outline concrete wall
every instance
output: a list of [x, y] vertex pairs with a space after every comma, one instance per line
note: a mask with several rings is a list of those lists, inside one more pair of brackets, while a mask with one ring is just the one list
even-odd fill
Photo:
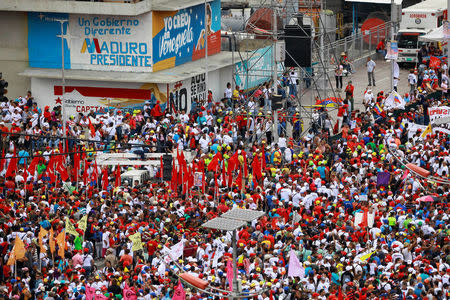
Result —
[[28, 53], [27, 30], [27, 16], [25, 12], [10, 12], [0, 11], [0, 70], [3, 74], [3, 78], [9, 83], [7, 96], [9, 99], [16, 98], [19, 96], [26, 96], [26, 92], [30, 89], [30, 79], [22, 76], [19, 76], [18, 73], [23, 72], [28, 66]]

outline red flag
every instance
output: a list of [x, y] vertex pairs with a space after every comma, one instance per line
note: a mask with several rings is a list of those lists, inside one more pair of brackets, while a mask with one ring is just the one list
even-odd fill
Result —
[[172, 298], [172, 300], [185, 300], [186, 298], [186, 294], [181, 283], [181, 281], [180, 280], [176, 288], [175, 289], [174, 294]]
[[175, 160], [173, 160], [172, 170], [171, 185], [170, 185], [172, 190], [175, 191], [177, 190], [177, 184], [178, 186], [177, 179], [177, 172], [175, 162]]
[[92, 182], [96, 182], [97, 184], [99, 175], [98, 172], [98, 167], [95, 159], [94, 161], [93, 170], [91, 176], [91, 178]]
[[243, 151], [243, 156], [244, 172], [244, 177], [246, 177], [247, 179], [248, 175], [247, 159], [246, 153], [247, 152]]
[[236, 183], [240, 191], [242, 188], [243, 176], [242, 171], [240, 168], [239, 171], [236, 181]]
[[206, 175], [204, 171], [202, 171], [202, 192], [205, 193], [206, 185]]
[[17, 171], [18, 160], [17, 157], [16, 153], [13, 153], [14, 157], [10, 159], [10, 161], [5, 175], [6, 179], [8, 177], [13, 177]]
[[262, 170], [265, 171], [266, 167], [266, 163], [265, 152], [263, 148], [262, 149], [262, 158], [261, 156], [262, 162]]
[[252, 170], [255, 177], [255, 178], [259, 180], [262, 177], [261, 164], [260, 160], [257, 153], [252, 163]]
[[278, 218], [273, 218], [272, 221], [272, 228], [277, 228], [277, 226]]
[[78, 179], [79, 170], [80, 164], [80, 153], [78, 153], [78, 149], [76, 147], [75, 149], [74, 160], [74, 164], [73, 171], [74, 181], [77, 181]]
[[58, 155], [57, 157], [56, 164], [55, 163], [56, 167], [55, 170], [60, 174], [62, 181], [67, 181], [69, 177], [68, 174], [67, 169], [65, 165], [65, 161], [63, 156], [62, 155]]
[[226, 275], [228, 282], [229, 286], [229, 290], [232, 291], [233, 289], [233, 268], [231, 259], [229, 259], [227, 263], [226, 270]]
[[269, 300], [273, 300], [273, 290], [271, 289], [269, 293]]
[[160, 178], [163, 179], [163, 158], [161, 154], [160, 159]]
[[88, 171], [89, 166], [89, 162], [85, 160], [84, 163], [83, 181], [83, 182], [85, 186], [87, 185]]
[[219, 152], [217, 152], [211, 161], [208, 166], [208, 171], [216, 171], [220, 161], [222, 160], [222, 154]]
[[228, 160], [228, 174], [235, 170], [239, 162], [238, 155], [238, 154], [236, 151], [231, 158]]
[[48, 177], [50, 182], [53, 183], [56, 181], [55, 169], [55, 165], [56, 159], [54, 155], [50, 155], [50, 157], [49, 161], [47, 165], [47, 168], [44, 174], [45, 177]]
[[34, 174], [36, 170], [37, 164], [39, 163], [40, 159], [40, 157], [34, 157], [31, 162], [28, 168], [28, 172], [29, 172], [31, 176], [34, 176]]
[[115, 185], [115, 187], [119, 187], [121, 184], [121, 172], [120, 168], [121, 169], [120, 165], [117, 165], [116, 168]]
[[4, 166], [6, 161], [4, 158], [5, 156], [5, 152], [3, 147], [2, 154], [2, 159], [0, 159], [0, 172], [3, 171]]
[[105, 167], [102, 172], [102, 189], [106, 191], [109, 184], [108, 179], [108, 171], [107, 167]]
[[94, 137], [95, 135], [95, 129], [89, 117], [88, 118], [88, 124], [90, 131], [91, 137]]
[[441, 63], [441, 62], [439, 58], [434, 56], [430, 56], [430, 60], [429, 67], [435, 69], [440, 67]]
[[341, 287], [339, 287], [338, 300], [344, 300], [344, 297], [342, 292]]
[[368, 226], [368, 210], [367, 208], [363, 208], [363, 216], [362, 221], [359, 226], [362, 228], [367, 228]]

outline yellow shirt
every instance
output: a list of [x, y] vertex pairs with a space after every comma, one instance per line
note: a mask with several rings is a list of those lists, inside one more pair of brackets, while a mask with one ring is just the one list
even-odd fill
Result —
[[236, 88], [233, 92], [232, 96], [234, 100], [238, 100], [239, 98], [239, 92]]

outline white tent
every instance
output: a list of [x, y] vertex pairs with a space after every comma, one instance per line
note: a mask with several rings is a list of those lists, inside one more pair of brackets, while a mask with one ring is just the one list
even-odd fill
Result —
[[444, 25], [443, 25], [439, 27], [435, 29], [434, 29], [427, 34], [420, 36], [419, 35], [419, 40], [423, 41], [432, 42], [446, 42], [448, 39], [449, 38], [445, 36], [444, 31]]

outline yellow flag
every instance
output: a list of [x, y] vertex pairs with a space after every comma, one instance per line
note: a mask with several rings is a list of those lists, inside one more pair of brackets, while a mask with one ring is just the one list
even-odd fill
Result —
[[17, 261], [18, 260], [23, 259], [25, 256], [25, 252], [26, 252], [25, 248], [25, 244], [23, 242], [19, 237], [17, 234], [16, 236], [14, 248], [15, 256]]
[[38, 237], [39, 242], [40, 250], [41, 253], [46, 252], [44, 248], [43, 241], [43, 237], [45, 237], [48, 233], [48, 231], [41, 227], [40, 226], [40, 231]]
[[71, 223], [69, 218], [66, 218], [65, 227], [66, 232], [69, 234], [71, 234], [75, 236], [78, 236], [78, 232], [76, 230], [75, 226]]
[[136, 251], [143, 249], [141, 238], [141, 234], [138, 232], [134, 234], [129, 236], [129, 238], [132, 242], [132, 250], [133, 252]]
[[64, 258], [65, 248], [66, 243], [65, 242], [65, 231], [63, 230], [62, 232], [57, 235], [56, 240], [57, 243], [59, 248], [58, 251], [58, 255], [62, 258]]
[[23, 259], [25, 256], [25, 252], [26, 252], [24, 243], [23, 242], [19, 237], [17, 234], [16, 236], [13, 248], [10, 254], [10, 256], [8, 260], [7, 265], [14, 265], [14, 263], [18, 260]]
[[49, 244], [50, 250], [52, 254], [55, 252], [55, 247], [54, 232], [52, 226], [50, 230]]
[[425, 138], [428, 134], [432, 133], [431, 124], [432, 123], [430, 123], [425, 130], [421, 135], [421, 138]]
[[88, 218], [87, 215], [84, 215], [78, 222], [78, 228], [82, 230], [84, 232], [86, 230], [87, 226], [87, 222]]
[[8, 260], [7, 263], [8, 266], [14, 265], [16, 260], [14, 253], [14, 247], [11, 252]]
[[370, 252], [360, 257], [360, 260], [363, 262], [367, 261], [376, 251], [372, 251], [374, 252]]

